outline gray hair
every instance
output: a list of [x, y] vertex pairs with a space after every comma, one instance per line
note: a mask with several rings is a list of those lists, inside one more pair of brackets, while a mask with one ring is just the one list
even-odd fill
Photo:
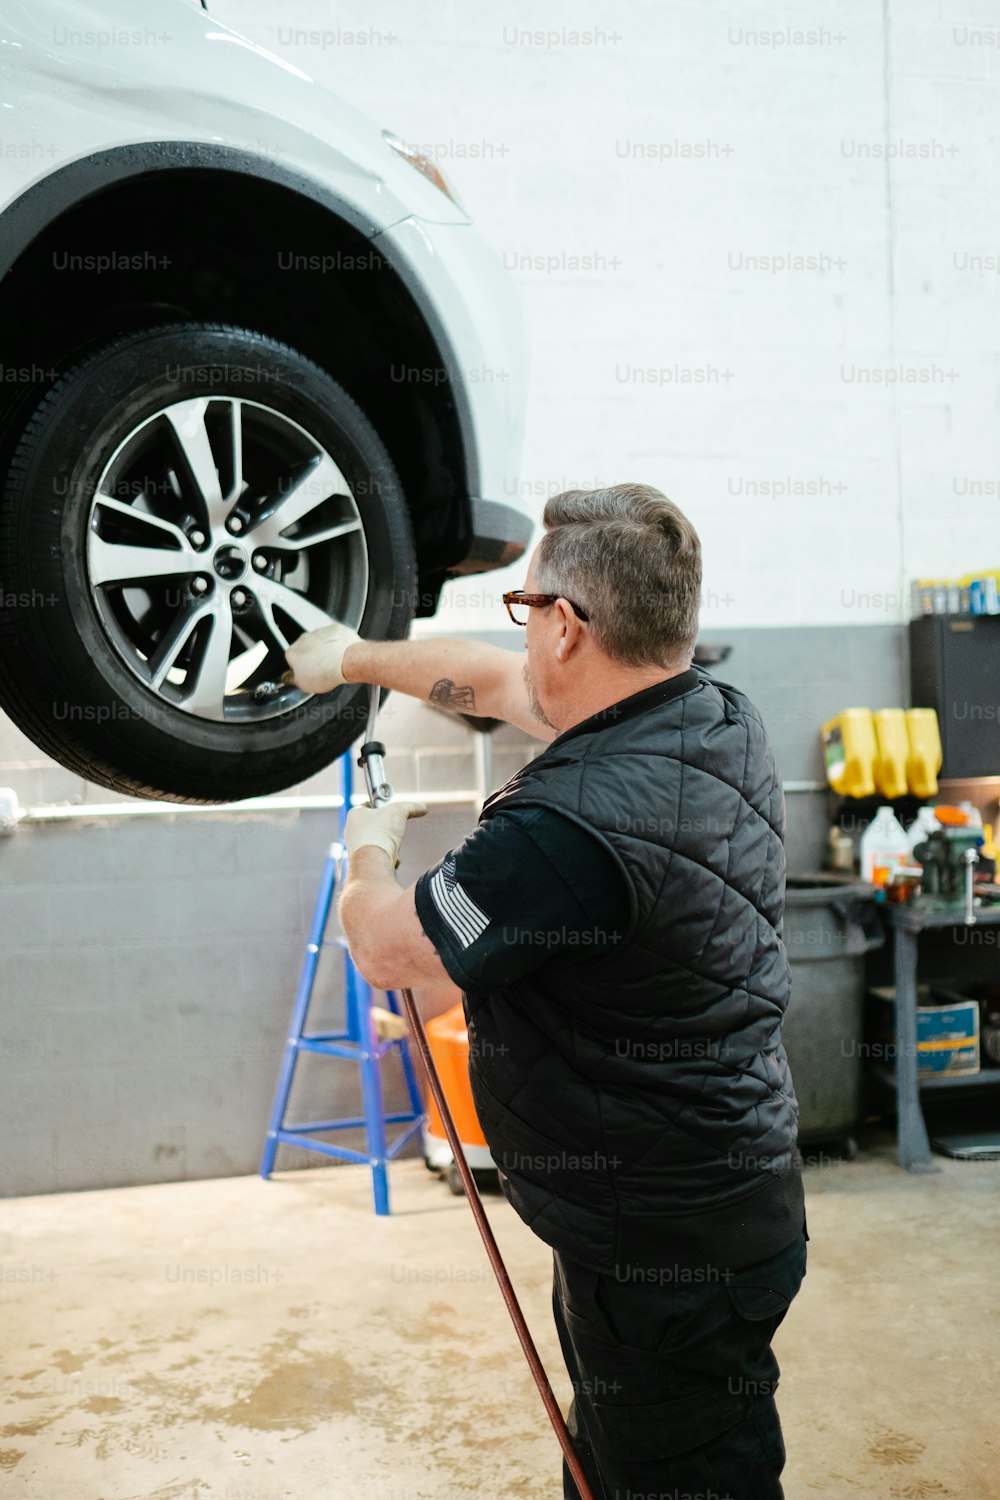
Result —
[[568, 490], [548, 499], [542, 516], [545, 533], [539, 545], [535, 582], [540, 591], [559, 594], [586, 609], [596, 642], [605, 653], [625, 666], [689, 666], [697, 634], [701, 583], [701, 552], [698, 534], [679, 508], [658, 490], [644, 484], [623, 484], [593, 491]]

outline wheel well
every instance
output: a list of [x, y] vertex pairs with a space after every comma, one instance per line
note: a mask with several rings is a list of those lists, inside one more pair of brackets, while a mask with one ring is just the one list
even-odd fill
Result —
[[3, 380], [0, 384], [0, 460], [5, 468], [25, 422], [60, 368], [109, 337], [164, 321], [222, 321], [251, 328], [291, 344], [329, 372], [366, 411], [390, 452], [410, 505], [420, 573], [420, 614], [433, 613], [446, 567], [464, 558], [469, 542], [466, 466], [461, 427], [443, 357], [418, 307], [396, 271], [358, 229], [288, 186], [232, 171], [181, 169], [126, 178], [76, 202], [38, 234], [0, 282], [0, 326], [3, 330]]

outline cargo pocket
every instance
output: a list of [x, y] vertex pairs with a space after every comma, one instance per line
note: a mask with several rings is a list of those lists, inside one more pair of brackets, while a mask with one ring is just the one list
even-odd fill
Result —
[[806, 1270], [806, 1242], [803, 1234], [792, 1245], [767, 1261], [731, 1274], [726, 1284], [730, 1299], [737, 1314], [743, 1319], [756, 1323], [770, 1323], [777, 1328], [802, 1284]]
[[597, 1273], [557, 1255], [554, 1297], [557, 1327], [562, 1324], [569, 1347], [564, 1342], [564, 1353], [576, 1397], [586, 1403], [607, 1402], [615, 1406], [639, 1405], [655, 1400], [659, 1369], [657, 1357], [652, 1350], [623, 1342], [617, 1328], [609, 1322], [600, 1305], [599, 1285], [601, 1278]]
[[806, 1266], [806, 1244], [804, 1235], [770, 1260], [735, 1273], [726, 1285], [734, 1316], [727, 1350], [728, 1370], [727, 1381], [728, 1389], [747, 1396], [751, 1403], [751, 1419], [760, 1453], [775, 1476], [780, 1472], [785, 1457], [779, 1418], [774, 1399], [781, 1373], [771, 1345], [774, 1334], [803, 1282]]

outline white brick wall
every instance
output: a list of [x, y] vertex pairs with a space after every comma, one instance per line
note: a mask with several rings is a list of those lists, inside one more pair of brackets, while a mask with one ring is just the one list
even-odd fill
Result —
[[[692, 514], [706, 545], [705, 625], [726, 627], [881, 622], [906, 618], [908, 578], [997, 565], [996, 496], [975, 491], [998, 474], [997, 273], [966, 268], [965, 256], [1000, 254], [1000, 197], [995, 184], [1000, 126], [1000, 14], [993, 0], [893, 0], [887, 42], [881, 9], [866, 0], [748, 7], [690, 0], [583, 1], [540, 8], [518, 0], [487, 6], [359, 0], [214, 0], [213, 11], [413, 141], [440, 144], [442, 165], [522, 286], [530, 314], [534, 361], [522, 491], [536, 500], [566, 485], [640, 478], [660, 485]], [[493, 601], [456, 605], [441, 620], [454, 630], [495, 624]], [[297, 31], [376, 31], [376, 45], [304, 45]], [[601, 33], [598, 44], [522, 44], [520, 33], [566, 29]], [[748, 256], [826, 256], [822, 270], [754, 270]], [[913, 371], [913, 383], [893, 389], [850, 377], [856, 369]], [[679, 385], [679, 369], [732, 372], [703, 386]], [[673, 142], [708, 145], [705, 159], [668, 159]], [[487, 159], [456, 159], [462, 145], [477, 140], [494, 147]], [[636, 144], [662, 144], [667, 160], [638, 159]], [[486, 586], [492, 594], [521, 580], [518, 568]], [[574, 270], [568, 257], [595, 256], [597, 269]], [[552, 256], [556, 269], [536, 270], [531, 258]], [[779, 492], [785, 480], [807, 487], [797, 496]], [[635, 369], [664, 372], [640, 384]], [[907, 154], [887, 164], [886, 144]]]

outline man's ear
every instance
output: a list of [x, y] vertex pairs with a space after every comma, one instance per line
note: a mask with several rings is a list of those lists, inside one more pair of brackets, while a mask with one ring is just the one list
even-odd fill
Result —
[[556, 650], [557, 661], [565, 662], [579, 643], [581, 634], [580, 622], [574, 610], [565, 600], [557, 599], [554, 604], [560, 627]]

